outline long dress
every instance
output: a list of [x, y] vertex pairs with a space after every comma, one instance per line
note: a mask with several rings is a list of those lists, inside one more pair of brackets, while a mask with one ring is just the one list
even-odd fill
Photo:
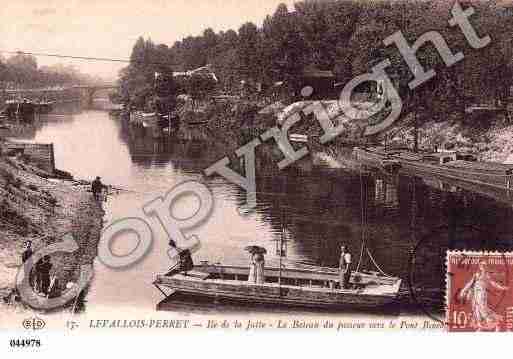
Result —
[[250, 268], [248, 278], [248, 282], [251, 283], [255, 283], [256, 281], [256, 273], [255, 275], [256, 270], [255, 261], [254, 263], [253, 254], [250, 259], [250, 263], [249, 266]]
[[472, 308], [472, 313], [474, 325], [479, 329], [492, 328], [500, 323], [503, 317], [492, 310], [488, 305], [488, 295], [487, 290], [490, 286], [500, 290], [506, 289], [491, 279], [488, 273], [484, 272], [477, 272], [465, 286], [461, 291], [460, 298], [470, 300]]
[[259, 284], [263, 284], [264, 282], [264, 267], [265, 261], [263, 255], [261, 255], [257, 254], [254, 259], [255, 265], [255, 283]]
[[259, 254], [253, 254], [251, 258], [249, 275], [248, 278], [248, 282], [251, 283], [261, 284], [264, 283], [264, 265], [265, 261], [263, 255]]

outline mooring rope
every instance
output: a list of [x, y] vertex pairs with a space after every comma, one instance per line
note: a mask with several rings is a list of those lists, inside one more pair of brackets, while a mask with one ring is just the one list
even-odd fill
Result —
[[373, 257], [369, 249], [367, 247], [367, 253], [370, 259], [378, 271], [383, 275], [387, 277], [392, 277], [392, 276], [384, 272], [381, 268], [377, 263]]
[[365, 198], [364, 197], [364, 190], [363, 179], [362, 175], [361, 164], [360, 165], [360, 169], [359, 173], [360, 177], [360, 190], [361, 208], [362, 240], [362, 244], [356, 272], [359, 272], [360, 267], [362, 262], [364, 250], [365, 249], [368, 256], [373, 264], [380, 273], [384, 276], [388, 277], [392, 277], [392, 276], [383, 271], [383, 270], [378, 264], [375, 260], [370, 251], [368, 247], [366, 247], [366, 214], [364, 202]]
[[363, 257], [363, 254], [365, 246], [365, 226], [364, 199], [363, 190], [364, 190], [362, 174], [362, 165], [360, 164], [359, 172], [360, 186], [360, 196], [361, 218], [361, 238], [362, 242], [360, 254], [356, 270], [358, 272], [360, 268]]

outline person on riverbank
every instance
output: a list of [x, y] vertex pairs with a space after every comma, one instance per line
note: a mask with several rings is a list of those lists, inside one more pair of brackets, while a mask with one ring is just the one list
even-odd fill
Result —
[[45, 255], [42, 260], [39, 261], [36, 265], [36, 271], [38, 279], [39, 279], [40, 293], [46, 296], [49, 290], [51, 281], [50, 278], [50, 272], [53, 265], [50, 260], [50, 255]]
[[32, 242], [30, 241], [26, 241], [25, 243], [25, 247], [26, 247], [23, 253], [22, 254], [22, 263], [24, 263], [31, 257], [33, 253], [32, 246]]
[[104, 188], [106, 188], [106, 187], [101, 181], [101, 179], [98, 175], [95, 180], [92, 182], [91, 187], [92, 192], [95, 199], [97, 201], [101, 200], [101, 195]]
[[347, 249], [345, 245], [341, 245], [341, 252], [339, 264], [339, 269], [340, 287], [344, 289], [348, 289], [350, 285], [351, 269], [352, 256]]
[[[22, 264], [28, 268], [29, 263], [27, 263], [31, 258], [33, 253], [32, 246], [32, 241], [26, 241], [25, 244], [25, 249], [22, 254], [21, 258], [22, 260]], [[28, 275], [29, 277], [29, 282], [32, 287], [37, 289], [38, 282], [37, 279], [37, 275], [31, 271]]]
[[56, 274], [54, 273], [51, 277], [49, 288], [47, 295], [48, 298], [57, 298], [61, 296], [62, 292], [60, 282]]

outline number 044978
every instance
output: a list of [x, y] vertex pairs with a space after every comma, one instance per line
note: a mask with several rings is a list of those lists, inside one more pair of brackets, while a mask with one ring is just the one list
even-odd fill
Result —
[[17, 348], [37, 348], [41, 346], [41, 343], [39, 339], [25, 338], [20, 338], [16, 339], [11, 339], [9, 343], [10, 347]]

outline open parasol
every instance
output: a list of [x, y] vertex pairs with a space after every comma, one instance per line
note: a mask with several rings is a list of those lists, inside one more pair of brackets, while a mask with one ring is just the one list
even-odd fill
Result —
[[267, 252], [265, 248], [259, 246], [253, 245], [249, 245], [251, 246], [247, 246], [243, 249], [245, 250], [252, 254], [266, 254]]

